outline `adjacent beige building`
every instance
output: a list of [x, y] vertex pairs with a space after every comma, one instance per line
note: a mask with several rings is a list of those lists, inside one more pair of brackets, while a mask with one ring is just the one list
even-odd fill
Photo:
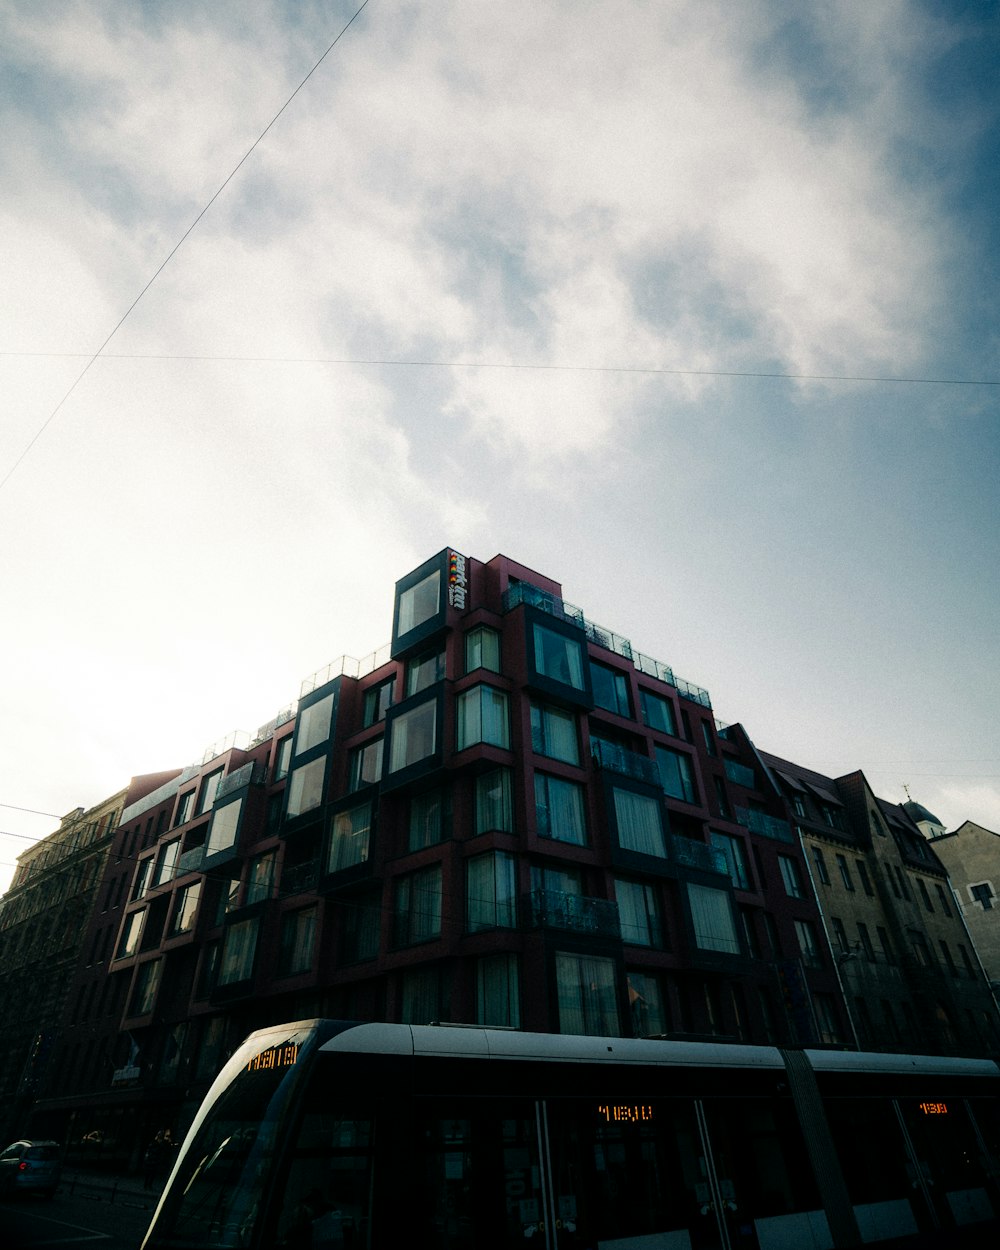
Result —
[[929, 845], [946, 867], [966, 924], [995, 993], [1000, 992], [1000, 835], [968, 819], [955, 831], [934, 836]]

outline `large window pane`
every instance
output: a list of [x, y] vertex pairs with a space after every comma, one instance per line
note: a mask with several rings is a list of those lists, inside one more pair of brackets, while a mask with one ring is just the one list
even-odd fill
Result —
[[175, 935], [190, 931], [194, 926], [202, 889], [202, 881], [197, 881], [181, 890], [176, 901], [171, 928], [171, 932]]
[[477, 964], [477, 1023], [489, 1027], [501, 1027], [520, 1028], [518, 957], [512, 954], [501, 954], [480, 959]]
[[628, 973], [627, 984], [633, 1035], [637, 1037], [649, 1037], [665, 1034], [669, 1029], [669, 1019], [662, 985], [654, 975], [633, 971]]
[[619, 844], [624, 849], [665, 858], [667, 854], [660, 803], [650, 796], [615, 787], [613, 791]]
[[735, 888], [747, 891], [750, 887], [749, 872], [745, 846], [741, 838], [710, 830], [710, 844], [725, 855], [731, 879]]
[[295, 738], [295, 752], [297, 756], [327, 740], [330, 736], [334, 699], [334, 694], [330, 693], [322, 699], [302, 710], [299, 714]]
[[672, 705], [669, 700], [648, 690], [640, 689], [640, 699], [644, 723], [651, 729], [676, 737], [676, 721]]
[[666, 793], [672, 797], [691, 803], [697, 802], [691, 759], [688, 755], [665, 747], [655, 746], [656, 760], [660, 775], [661, 784]]
[[323, 800], [323, 788], [326, 762], [325, 757], [321, 757], [293, 770], [288, 783], [288, 797], [286, 813], [289, 818], [303, 814], [319, 806]]
[[413, 796], [410, 802], [408, 850], [414, 851], [436, 844], [443, 840], [447, 834], [448, 814], [447, 792], [442, 787]]
[[397, 880], [395, 888], [394, 907], [394, 939], [397, 946], [409, 945], [439, 937], [441, 930], [441, 865], [435, 865]]
[[532, 748], [536, 753], [574, 765], [579, 765], [579, 753], [576, 720], [576, 716], [567, 711], [547, 705], [531, 704]]
[[349, 790], [352, 792], [366, 785], [377, 783], [381, 779], [384, 741], [381, 737], [355, 749], [350, 755]]
[[239, 798], [214, 811], [205, 854], [210, 855], [234, 846], [237, 838], [242, 807], [243, 799]]
[[456, 701], [457, 729], [457, 750], [479, 743], [485, 743], [509, 749], [509, 728], [508, 697], [506, 693], [490, 686], [482, 685], [471, 688], [459, 695]]
[[406, 697], [419, 693], [445, 677], [445, 656], [443, 651], [435, 650], [418, 656], [408, 664], [406, 679]]
[[437, 699], [432, 699], [395, 717], [391, 725], [390, 773], [398, 771], [433, 755], [437, 746]]
[[253, 859], [249, 869], [245, 904], [249, 905], [269, 899], [273, 893], [276, 859], [274, 852], [270, 852]]
[[629, 944], [656, 947], [662, 946], [662, 928], [655, 888], [651, 884], [616, 879], [615, 886], [623, 941]]
[[252, 975], [258, 928], [258, 920], [254, 918], [234, 924], [226, 931], [217, 980], [219, 985], [232, 984], [249, 979]]
[[279, 975], [289, 975], [309, 971], [312, 962], [317, 916], [317, 906], [311, 906], [286, 914], [282, 920], [279, 959]]
[[214, 802], [217, 791], [223, 776], [223, 769], [220, 768], [206, 777], [202, 783], [196, 814], [200, 815], [209, 810]]
[[615, 983], [614, 960], [607, 958], [557, 953], [555, 959], [560, 1033], [597, 1036], [618, 1036], [620, 1031]]
[[474, 857], [466, 862], [467, 928], [470, 933], [487, 928], [514, 927], [516, 922], [515, 891], [515, 866], [514, 857], [501, 851]]
[[442, 969], [438, 967], [425, 967], [404, 973], [402, 980], [401, 1007], [401, 1022], [414, 1024], [428, 1024], [448, 1017], [446, 980]]
[[137, 951], [145, 917], [145, 909], [132, 913], [127, 920], [116, 953], [116, 958], [125, 958], [133, 955]]
[[578, 845], [586, 845], [583, 788], [579, 784], [546, 774], [535, 772], [535, 800], [538, 835]]
[[475, 784], [476, 810], [476, 834], [495, 831], [513, 832], [511, 772], [507, 768], [498, 768], [477, 777]]
[[137, 1016], [149, 1014], [153, 1009], [159, 984], [162, 976], [164, 959], [157, 959], [141, 965], [137, 972], [130, 1009], [130, 1014]]
[[402, 636], [436, 615], [440, 607], [440, 597], [441, 577], [440, 570], [436, 570], [409, 589], [402, 592], [399, 598], [398, 635]]
[[484, 626], [469, 631], [465, 637], [465, 656], [466, 672], [470, 673], [480, 667], [495, 672], [500, 672], [500, 634], [495, 630]]
[[344, 914], [342, 938], [341, 962], [347, 964], [373, 959], [378, 955], [381, 929], [381, 892], [374, 891], [361, 897], [345, 900], [342, 906]]
[[366, 691], [364, 699], [362, 724], [365, 729], [383, 720], [388, 710], [392, 705], [395, 682], [395, 677], [390, 679]]
[[688, 882], [687, 888], [694, 930], [696, 946], [701, 949], [737, 954], [741, 951], [729, 897], [725, 891]]
[[631, 713], [628, 692], [628, 683], [624, 674], [599, 663], [591, 662], [590, 669], [593, 694], [596, 706], [624, 717], [629, 717]]
[[799, 869], [798, 862], [785, 855], [778, 855], [778, 861], [786, 893], [792, 898], [801, 898], [805, 896], [802, 878]]
[[585, 689], [582, 644], [580, 640], [567, 637], [537, 622], [533, 626], [534, 655], [536, 671], [541, 675], [580, 690]]
[[328, 856], [327, 872], [335, 872], [367, 861], [369, 853], [372, 807], [370, 801], [334, 815], [331, 825], [331, 838]]

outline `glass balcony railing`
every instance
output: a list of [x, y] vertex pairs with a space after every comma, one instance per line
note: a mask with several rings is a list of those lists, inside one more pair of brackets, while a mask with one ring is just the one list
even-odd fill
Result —
[[731, 782], [747, 789], [756, 789], [753, 770], [749, 767], [732, 760], [726, 759], [724, 763], [725, 774]]
[[752, 809], [737, 807], [735, 813], [737, 822], [752, 832], [772, 840], [795, 844], [795, 838], [790, 824], [786, 821]]
[[618, 939], [621, 935], [618, 907], [615, 902], [548, 889], [538, 888], [524, 898], [522, 912], [526, 926], [530, 928], [551, 928]]
[[201, 868], [206, 848], [202, 845], [183, 852], [178, 858], [175, 875], [180, 876], [190, 872], [197, 871]]
[[591, 753], [597, 766], [612, 772], [660, 787], [660, 776], [656, 763], [647, 757], [614, 743], [594, 738], [591, 742]]
[[318, 882], [318, 861], [313, 860], [283, 868], [281, 876], [281, 891], [283, 896], [301, 893], [314, 890]]
[[248, 784], [264, 784], [266, 777], [266, 766], [260, 762], [250, 761], [222, 778], [216, 791], [215, 800], [216, 805], [223, 797]]
[[729, 867], [725, 853], [712, 847], [689, 838], [673, 835], [670, 839], [670, 849], [673, 859], [678, 863], [688, 867], [729, 876]]

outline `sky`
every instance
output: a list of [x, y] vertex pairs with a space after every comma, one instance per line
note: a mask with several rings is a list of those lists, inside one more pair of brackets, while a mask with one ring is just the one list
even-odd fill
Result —
[[389, 641], [394, 581], [446, 545], [485, 561], [500, 552], [561, 582], [565, 598], [711, 694], [717, 718], [742, 722], [759, 747], [833, 776], [861, 769], [882, 798], [920, 800], [951, 830], [968, 818], [1000, 831], [998, 476], [1000, 465], [1000, 162], [1000, 15], [995, 4], [912, 0], [628, 0], [435, 0], [356, 0], [0, 1], [0, 874], [5, 889], [17, 855], [73, 808], [97, 804], [138, 774], [185, 766], [234, 729], [252, 731], [297, 697], [301, 680], [342, 654], [362, 657]]

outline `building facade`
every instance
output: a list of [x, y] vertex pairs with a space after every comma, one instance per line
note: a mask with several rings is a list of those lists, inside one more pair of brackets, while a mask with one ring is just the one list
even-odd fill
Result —
[[995, 994], [1000, 993], [1000, 835], [969, 819], [953, 832], [938, 834], [929, 844], [948, 872], [963, 916]]

